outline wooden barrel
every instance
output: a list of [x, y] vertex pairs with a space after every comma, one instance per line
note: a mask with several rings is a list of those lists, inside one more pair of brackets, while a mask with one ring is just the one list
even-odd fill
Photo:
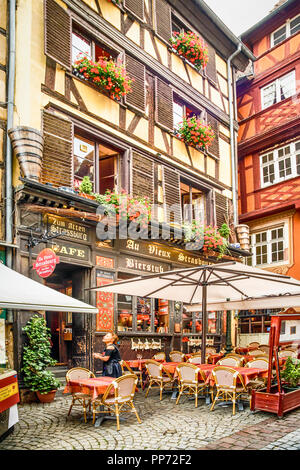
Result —
[[27, 178], [39, 181], [41, 173], [42, 158], [43, 154], [44, 139], [42, 133], [36, 129], [30, 127], [20, 126], [7, 130], [10, 137], [14, 153], [18, 160], [23, 176]]

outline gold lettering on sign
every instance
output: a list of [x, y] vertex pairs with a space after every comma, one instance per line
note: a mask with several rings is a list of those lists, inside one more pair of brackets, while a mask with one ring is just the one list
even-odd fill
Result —
[[127, 239], [126, 248], [127, 248], [134, 251], [139, 251], [139, 243], [135, 242], [134, 241], [129, 239], [128, 241]]
[[163, 267], [159, 265], [155, 265], [151, 263], [144, 262], [130, 258], [127, 257], [125, 258], [126, 262], [126, 268], [131, 269], [148, 272], [155, 273], [161, 273], [165, 272]]
[[149, 245], [148, 250], [149, 254], [168, 259], [171, 259], [171, 251], [163, 250], [165, 249], [160, 249], [155, 245]]

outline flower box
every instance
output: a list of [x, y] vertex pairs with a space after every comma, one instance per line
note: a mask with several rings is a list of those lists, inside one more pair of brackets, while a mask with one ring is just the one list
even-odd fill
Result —
[[257, 390], [253, 390], [251, 400], [251, 411], [257, 410], [270, 412], [277, 414], [281, 418], [287, 412], [300, 407], [300, 388], [291, 391], [283, 386], [283, 391], [279, 394], [277, 386], [273, 386], [268, 394], [267, 389]]
[[174, 51], [181, 57], [187, 60], [198, 70], [205, 68], [207, 64], [209, 59], [208, 54], [208, 48], [204, 41], [195, 33], [190, 31], [186, 32], [179, 33], [174, 31], [172, 37], [170, 38], [170, 42]]
[[211, 145], [215, 137], [215, 135], [211, 127], [211, 126], [205, 124], [199, 119], [195, 116], [191, 117], [183, 120], [179, 125], [177, 130], [177, 134], [181, 141], [185, 142], [188, 145], [198, 149], [205, 150]]
[[97, 63], [86, 56], [81, 55], [75, 62], [73, 66], [73, 73], [79, 77], [96, 85], [99, 89], [107, 91], [111, 99], [122, 100], [120, 99], [131, 91], [131, 84], [134, 79], [130, 79], [126, 72], [124, 65], [120, 62], [114, 62], [113, 60], [109, 60], [105, 58], [101, 58]]

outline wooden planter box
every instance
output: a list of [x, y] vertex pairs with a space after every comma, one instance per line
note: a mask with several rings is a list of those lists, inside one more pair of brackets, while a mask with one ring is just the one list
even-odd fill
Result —
[[254, 390], [252, 392], [251, 407], [251, 411], [259, 410], [274, 413], [278, 415], [278, 417], [283, 417], [284, 413], [300, 407], [300, 387], [293, 391], [288, 391], [284, 392], [284, 385], [283, 388], [283, 392], [279, 394], [277, 386], [272, 386], [270, 393], [267, 393], [266, 388], [258, 391]]

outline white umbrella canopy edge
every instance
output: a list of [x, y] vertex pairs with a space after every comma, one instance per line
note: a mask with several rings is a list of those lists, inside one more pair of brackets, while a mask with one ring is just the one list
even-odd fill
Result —
[[58, 311], [78, 313], [98, 313], [98, 309], [93, 306], [57, 291], [36, 281], [31, 279], [0, 263], [0, 308], [37, 311], [41, 310], [48, 311]]

